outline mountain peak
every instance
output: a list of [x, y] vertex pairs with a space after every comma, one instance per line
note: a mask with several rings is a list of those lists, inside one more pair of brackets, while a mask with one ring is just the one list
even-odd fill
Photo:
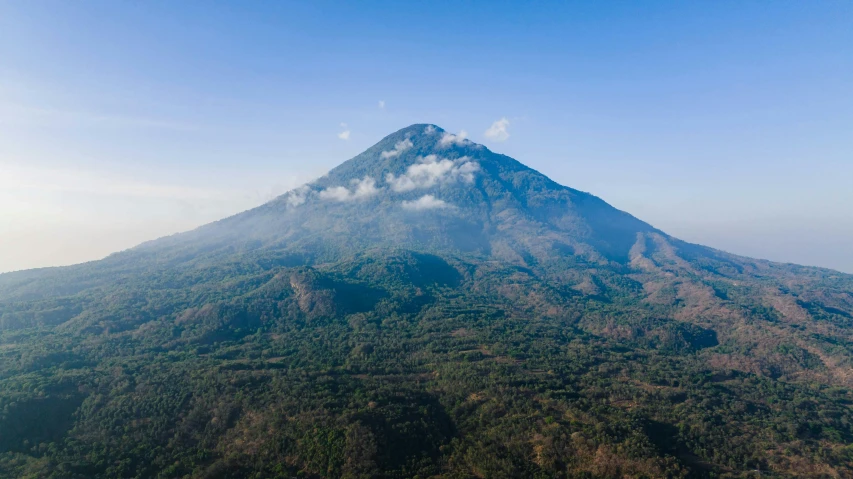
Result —
[[449, 132], [434, 124], [414, 124], [388, 135], [362, 153], [333, 169], [316, 183], [322, 186], [330, 186], [336, 182], [349, 181], [370, 176], [378, 182], [389, 174], [398, 175], [412, 165], [424, 162], [448, 160], [455, 160], [478, 152], [487, 153], [488, 149], [467, 139], [467, 134], [463, 131], [456, 133]]
[[432, 124], [413, 124], [387, 136], [362, 153], [331, 170], [327, 175], [292, 191], [263, 206], [207, 226], [180, 238], [179, 242], [214, 243], [220, 247], [279, 249], [322, 257], [336, 257], [369, 247], [409, 248], [434, 252], [473, 253], [512, 261], [527, 265], [565, 257], [567, 252], [586, 261], [626, 263], [639, 234], [656, 231], [651, 226], [589, 194], [561, 185], [515, 160], [466, 139], [464, 132], [452, 133]]

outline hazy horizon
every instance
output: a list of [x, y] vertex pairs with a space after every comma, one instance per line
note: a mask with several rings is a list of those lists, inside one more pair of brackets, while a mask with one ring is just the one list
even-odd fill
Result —
[[559, 183], [588, 192], [678, 238], [746, 256], [853, 272], [853, 217], [847, 209], [852, 202], [853, 53], [837, 45], [853, 44], [849, 5], [778, 2], [771, 5], [720, 4], [560, 5], [517, 8], [489, 3], [414, 5], [271, 4], [239, 9], [226, 3], [11, 2], [0, 4], [0, 256], [0, 272], [89, 261], [161, 236], [186, 230], [246, 210], [324, 173], [394, 131], [413, 123], [434, 123], [451, 131], [466, 131], [471, 139], [537, 169]]

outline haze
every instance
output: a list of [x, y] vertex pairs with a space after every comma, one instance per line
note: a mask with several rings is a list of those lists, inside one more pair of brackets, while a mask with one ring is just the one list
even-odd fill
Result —
[[676, 237], [752, 257], [853, 271], [853, 187], [853, 47], [853, 12], [853, 5], [839, 2], [710, 3], [677, 5], [668, 3], [515, 6], [491, 2], [362, 5], [265, 3], [251, 6], [210, 2], [48, 2], [10, 1], [0, 3], [0, 272], [93, 260], [153, 238], [185, 230], [255, 206], [320, 175], [399, 128], [414, 123], [436, 123], [522, 161], [563, 184], [592, 193]]

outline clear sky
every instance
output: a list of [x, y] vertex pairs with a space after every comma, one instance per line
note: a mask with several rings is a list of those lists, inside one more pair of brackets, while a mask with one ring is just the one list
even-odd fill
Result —
[[853, 1], [567, 2], [281, 2], [0, 0], [0, 271], [87, 261], [150, 239], [190, 228], [253, 206], [321, 174], [395, 130], [413, 123], [435, 123], [511, 156], [569, 186], [588, 191], [677, 237], [749, 256], [830, 267], [853, 273]]

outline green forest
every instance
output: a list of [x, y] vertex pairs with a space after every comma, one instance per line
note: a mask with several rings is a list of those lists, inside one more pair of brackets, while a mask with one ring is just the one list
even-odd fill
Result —
[[[763, 342], [672, 319], [684, 305], [638, 301], [638, 286], [620, 277], [595, 276], [602, 289], [596, 296], [555, 288], [525, 269], [401, 251], [395, 255], [366, 255], [323, 267], [269, 267], [265, 260], [167, 273], [144, 280], [61, 299], [6, 303], [0, 313], [5, 329], [0, 337], [0, 469], [3, 477], [39, 478], [142, 477], [233, 478], [343, 477], [347, 478], [602, 477], [851, 477], [853, 431], [850, 388], [831, 379], [822, 359], [797, 344], [802, 332], [796, 324], [786, 325], [774, 310], [750, 305], [750, 289], [708, 284], [719, 304], [738, 313], [745, 322], [789, 329], [788, 336]], [[815, 321], [847, 328], [853, 319], [844, 312], [809, 303]], [[827, 348], [850, 353], [850, 342], [824, 340]], [[178, 284], [185, 295], [166, 293]]]

